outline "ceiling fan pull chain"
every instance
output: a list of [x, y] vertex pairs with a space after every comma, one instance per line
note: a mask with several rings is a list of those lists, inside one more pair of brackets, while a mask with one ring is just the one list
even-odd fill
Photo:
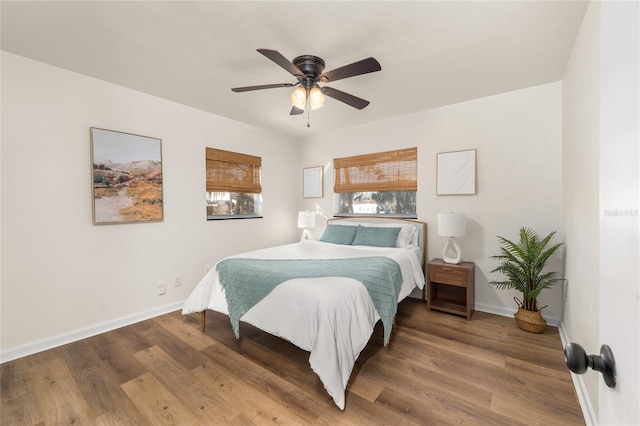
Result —
[[308, 109], [307, 113], [308, 111], [308, 120], [307, 127], [310, 128], [310, 112]]

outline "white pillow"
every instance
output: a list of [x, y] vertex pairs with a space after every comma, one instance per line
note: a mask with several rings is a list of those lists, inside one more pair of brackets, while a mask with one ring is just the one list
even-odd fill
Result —
[[406, 223], [399, 221], [396, 223], [389, 222], [385, 223], [379, 222], [361, 222], [354, 220], [336, 220], [334, 221], [328, 222], [333, 225], [339, 225], [354, 226], [359, 225], [367, 227], [372, 227], [395, 228], [399, 227], [401, 228], [396, 241], [396, 247], [401, 248], [410, 248], [418, 245], [418, 240], [419, 232], [417, 226], [412, 224]]

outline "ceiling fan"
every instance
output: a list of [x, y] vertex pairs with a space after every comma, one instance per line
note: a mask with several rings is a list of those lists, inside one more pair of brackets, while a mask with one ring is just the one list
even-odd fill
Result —
[[268, 49], [257, 49], [257, 51], [283, 68], [298, 79], [297, 83], [284, 83], [232, 88], [232, 92], [242, 92], [283, 87], [297, 87], [291, 95], [292, 107], [290, 115], [298, 115], [303, 113], [307, 102], [312, 110], [324, 107], [325, 95], [335, 99], [360, 110], [368, 105], [369, 101], [327, 86], [320, 87], [318, 83], [326, 83], [373, 72], [380, 71], [381, 67], [377, 60], [371, 57], [327, 72], [323, 72], [325, 65], [324, 59], [311, 55], [305, 55], [299, 56], [290, 61], [277, 51]]

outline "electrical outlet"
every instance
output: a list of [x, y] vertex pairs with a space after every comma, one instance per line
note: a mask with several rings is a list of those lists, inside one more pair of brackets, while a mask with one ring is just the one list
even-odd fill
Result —
[[174, 287], [180, 287], [182, 284], [182, 279], [181, 275], [178, 275], [174, 277]]
[[166, 294], [166, 283], [164, 282], [159, 282], [156, 287], [156, 291], [157, 295], [162, 295]]

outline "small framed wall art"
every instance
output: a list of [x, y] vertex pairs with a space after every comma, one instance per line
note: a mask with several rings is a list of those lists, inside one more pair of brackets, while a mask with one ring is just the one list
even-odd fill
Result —
[[437, 153], [437, 195], [472, 195], [476, 193], [476, 149], [471, 150]]
[[163, 183], [161, 139], [92, 127], [90, 131], [91, 141], [92, 185], [92, 203], [93, 221], [94, 225], [126, 223], [155, 222], [163, 220]]
[[304, 168], [303, 171], [303, 198], [323, 198], [323, 169], [321, 165], [316, 167]]

